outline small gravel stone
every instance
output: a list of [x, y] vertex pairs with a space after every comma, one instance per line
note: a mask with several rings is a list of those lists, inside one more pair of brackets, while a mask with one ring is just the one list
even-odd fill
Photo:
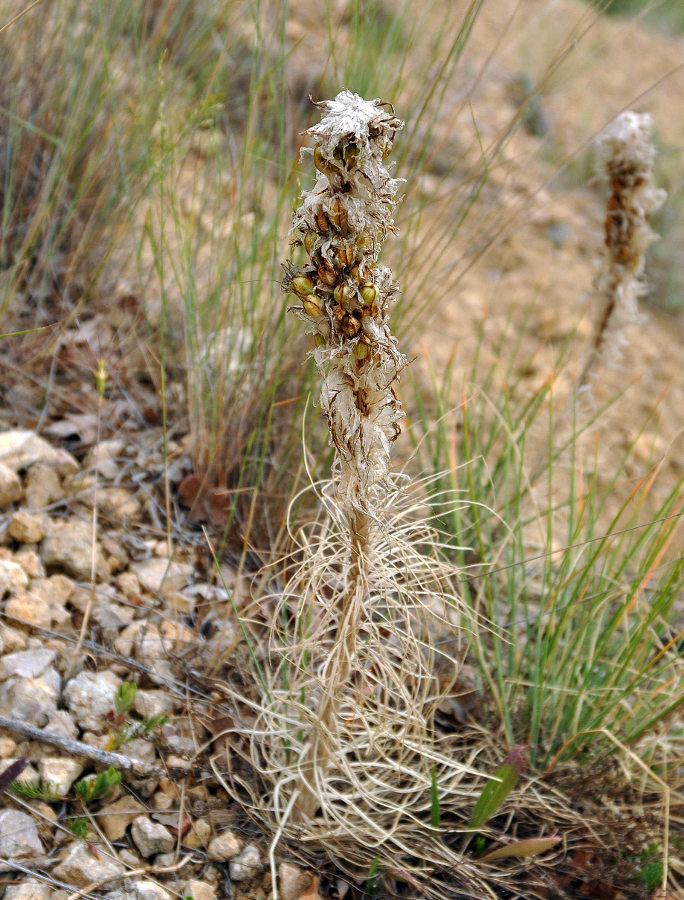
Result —
[[0, 463], [0, 509], [5, 507], [21, 498], [22, 492], [22, 486], [20, 478], [13, 470], [3, 463]]
[[0, 621], [0, 638], [2, 641], [4, 652], [9, 653], [19, 650], [27, 649], [27, 640], [25, 634], [21, 631], [6, 624]]
[[84, 467], [88, 469], [93, 469], [99, 473], [103, 478], [113, 480], [117, 475], [120, 469], [120, 464], [116, 458], [124, 455], [125, 443], [121, 440], [116, 438], [101, 441], [93, 446], [89, 452], [84, 463]]
[[208, 845], [207, 852], [210, 859], [217, 862], [225, 862], [236, 858], [240, 852], [241, 846], [241, 842], [235, 833], [229, 830], [226, 830], [212, 839]]
[[74, 739], [78, 737], [78, 729], [71, 715], [65, 710], [53, 710], [48, 713], [48, 721], [44, 727], [44, 731], [70, 739]]
[[212, 885], [206, 882], [195, 879], [190, 879], [185, 884], [182, 895], [191, 897], [195, 900], [216, 900], [216, 888]]
[[11, 757], [14, 757], [17, 749], [17, 744], [15, 740], [9, 737], [0, 737], [0, 760], [6, 760]]
[[17, 429], [0, 434], [0, 461], [16, 472], [30, 467], [37, 463], [41, 463], [53, 469], [59, 474], [63, 476], [77, 472], [79, 467], [75, 458], [65, 451], [52, 446], [46, 441], [30, 430], [21, 430]]
[[63, 796], [68, 793], [73, 783], [81, 774], [84, 768], [83, 764], [72, 758], [64, 757], [43, 757], [38, 762], [38, 770], [42, 779], [51, 785], [57, 794]]
[[8, 593], [13, 595], [26, 589], [29, 583], [29, 578], [23, 569], [18, 563], [8, 560], [0, 559], [0, 600]]
[[254, 877], [258, 872], [261, 866], [261, 858], [258, 848], [252, 844], [247, 844], [240, 854], [230, 863], [229, 870], [230, 877], [232, 881], [245, 881]]
[[51, 680], [35, 679], [11, 678], [0, 685], [0, 714], [40, 727], [46, 724], [50, 716], [56, 709], [56, 700], [59, 692], [55, 693]]
[[157, 900], [171, 900], [171, 895], [160, 885], [154, 882], [147, 880], [139, 880], [130, 883], [129, 893], [126, 900]]
[[142, 815], [134, 819], [131, 826], [131, 836], [142, 856], [148, 858], [156, 854], [169, 852], [173, 850], [175, 845], [175, 839], [165, 826], [153, 821], [146, 816]]
[[110, 856], [104, 847], [98, 848], [99, 858], [95, 857], [84, 843], [79, 841], [68, 843], [61, 863], [52, 870], [57, 878], [76, 887], [85, 887], [91, 883], [115, 879], [124, 874], [125, 868], [118, 860]]
[[131, 491], [125, 488], [116, 486], [102, 488], [99, 493], [99, 498], [102, 512], [109, 517], [117, 519], [128, 519], [136, 516], [140, 509], [140, 503]]
[[131, 796], [125, 796], [100, 809], [96, 816], [108, 840], [117, 841], [123, 838], [128, 827], [134, 819], [142, 814], [144, 810], [144, 806]]
[[32, 880], [30, 880], [18, 885], [12, 885], [7, 888], [4, 895], [4, 900], [52, 900], [53, 895], [51, 887], [47, 884]]
[[44, 508], [54, 501], [62, 499], [65, 495], [59, 476], [55, 470], [39, 462], [30, 468], [25, 479], [25, 497], [27, 506], [32, 509]]
[[32, 817], [26, 813], [11, 809], [0, 810], [0, 857], [7, 859], [7, 863], [0, 862], [0, 872], [12, 870], [11, 859], [24, 859], [42, 854], [43, 848], [38, 833], [36, 825]]
[[310, 882], [310, 877], [298, 866], [289, 862], [283, 862], [279, 865], [278, 872], [278, 884], [280, 900], [298, 900], [301, 894]]
[[56, 655], [55, 650], [43, 649], [32, 649], [8, 654], [0, 659], [0, 682], [12, 676], [20, 676], [26, 678], [35, 678], [42, 674], [55, 659]]
[[15, 555], [14, 559], [24, 570], [30, 579], [37, 579], [45, 576], [45, 570], [39, 555], [34, 550], [24, 547], [19, 550]]
[[[81, 579], [89, 579], [91, 574], [92, 538], [92, 528], [91, 523], [76, 519], [65, 521], [53, 521], [41, 546], [41, 558], [47, 569], [54, 568], [62, 569], [67, 573]], [[96, 542], [95, 555], [95, 573], [98, 580], [105, 580], [110, 573], [99, 544]]]
[[22, 593], [9, 599], [5, 605], [5, 614], [10, 618], [31, 625], [42, 627], [50, 627], [52, 620], [52, 610], [49, 602], [44, 599], [39, 593]]
[[199, 845], [206, 848], [211, 841], [212, 830], [210, 822], [206, 819], [197, 819], [193, 824], [191, 830], [196, 835]]
[[[21, 781], [34, 781], [38, 779], [38, 773], [29, 763], [14, 780]], [[18, 761], [18, 759], [23, 757], [9, 757], [0, 761], [0, 775], [11, 765]]]
[[193, 569], [191, 565], [174, 561], [164, 557], [151, 557], [132, 564], [131, 569], [138, 578], [142, 587], [153, 594], [159, 593], [164, 596], [179, 590], [187, 584], [192, 574]]
[[142, 717], [146, 717], [162, 715], [172, 716], [176, 706], [176, 702], [173, 697], [168, 692], [161, 690], [138, 690], [133, 706], [134, 710]]
[[48, 521], [45, 516], [30, 513], [23, 510], [19, 510], [13, 514], [10, 521], [8, 531], [10, 536], [15, 540], [23, 544], [36, 544], [46, 536]]
[[64, 690], [64, 698], [68, 707], [75, 717], [81, 728], [96, 731], [103, 727], [106, 714], [114, 709], [114, 699], [121, 680], [109, 670], [95, 673], [82, 672], [74, 678], [69, 681]]

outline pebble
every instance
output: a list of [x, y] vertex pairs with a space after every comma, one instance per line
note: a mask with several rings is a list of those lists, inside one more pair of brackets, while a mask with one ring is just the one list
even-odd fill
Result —
[[30, 513], [23, 510], [19, 510], [12, 515], [9, 525], [8, 532], [10, 536], [16, 541], [23, 544], [35, 544], [41, 541], [47, 533], [48, 521], [44, 515], [39, 515]]
[[22, 486], [20, 478], [13, 470], [3, 463], [0, 463], [0, 509], [5, 507], [19, 500], [22, 494]]
[[29, 583], [29, 579], [25, 571], [18, 563], [8, 560], [0, 559], [0, 600], [8, 593], [13, 595], [27, 588]]
[[229, 830], [226, 830], [212, 839], [209, 844], [207, 851], [209, 859], [218, 862], [225, 862], [236, 858], [240, 852], [241, 846], [241, 842], [235, 833]]
[[78, 729], [75, 724], [72, 716], [65, 710], [52, 710], [48, 712], [48, 719], [47, 723], [44, 727], [44, 731], [70, 739], [74, 739], [78, 737]]
[[177, 703], [176, 699], [167, 691], [161, 690], [138, 690], [132, 709], [142, 717], [146, 717], [162, 715], [171, 716], [175, 710]]
[[0, 760], [7, 760], [8, 758], [15, 757], [17, 747], [17, 743], [13, 738], [7, 737], [0, 737]]
[[26, 813], [12, 809], [0, 810], [0, 857], [7, 859], [7, 863], [0, 862], [0, 873], [12, 870], [11, 859], [24, 859], [43, 854], [43, 849], [34, 819]]
[[278, 893], [281, 900], [297, 900], [310, 881], [310, 877], [298, 866], [289, 862], [283, 862], [279, 865], [278, 872]]
[[41, 649], [32, 649], [7, 654], [0, 659], [0, 682], [12, 676], [20, 676], [24, 678], [35, 678], [42, 674], [55, 659], [56, 655], [55, 650]]
[[143, 805], [131, 796], [125, 796], [99, 809], [97, 816], [98, 820], [108, 840], [113, 841], [121, 840], [124, 836], [128, 827], [135, 818], [143, 813], [144, 809]]
[[51, 604], [38, 593], [22, 593], [9, 599], [5, 605], [5, 614], [12, 619], [30, 625], [42, 627], [50, 627], [53, 618]]
[[216, 888], [212, 885], [206, 882], [195, 879], [190, 879], [185, 884], [182, 895], [191, 897], [195, 900], [216, 900]]
[[149, 880], [138, 880], [130, 883], [129, 891], [126, 900], [171, 900], [171, 894], [157, 883]]
[[124, 456], [125, 444], [121, 439], [115, 438], [101, 441], [93, 446], [89, 452], [85, 460], [84, 467], [88, 469], [93, 469], [99, 473], [104, 479], [114, 480], [118, 474], [120, 467], [117, 457]]
[[55, 501], [62, 499], [65, 495], [59, 476], [55, 470], [39, 462], [30, 468], [25, 479], [25, 496], [27, 506], [32, 509], [38, 509], [43, 508]]
[[78, 463], [72, 455], [62, 449], [56, 448], [30, 430], [15, 429], [0, 434], [0, 461], [16, 472], [30, 467], [37, 463], [42, 463], [55, 471], [62, 476], [72, 475], [80, 469]]
[[36, 579], [44, 577], [46, 573], [41, 559], [37, 552], [26, 547], [22, 547], [14, 556], [14, 560], [21, 565], [28, 576], [32, 579]]
[[25, 634], [19, 630], [8, 625], [0, 621], [0, 639], [2, 642], [4, 652], [10, 653], [16, 650], [22, 650], [26, 648], [27, 644], [27, 640]]
[[58, 795], [63, 796], [69, 792], [73, 783], [81, 774], [84, 768], [83, 764], [74, 758], [49, 756], [41, 758], [38, 762], [38, 770], [41, 777], [45, 782], [49, 783]]
[[92, 883], [115, 879], [125, 874], [125, 867], [116, 859], [111, 857], [103, 846], [98, 847], [99, 858], [94, 856], [83, 841], [69, 843], [66, 847], [61, 863], [52, 870], [56, 878], [78, 888], [85, 887]]
[[142, 815], [134, 819], [131, 826], [131, 836], [142, 856], [148, 858], [156, 854], [171, 852], [175, 846], [175, 839], [164, 825], [154, 822], [146, 816]]
[[258, 872], [261, 866], [261, 858], [258, 848], [252, 844], [247, 844], [240, 854], [230, 863], [229, 870], [230, 877], [232, 881], [245, 881], [254, 877]]
[[131, 570], [137, 577], [142, 587], [152, 594], [172, 594], [185, 586], [192, 576], [193, 569], [190, 564], [177, 562], [164, 557], [151, 557], [131, 564]]
[[16, 677], [7, 680], [0, 687], [0, 714], [40, 727], [44, 726], [49, 719], [49, 715], [56, 711], [56, 703], [59, 690], [55, 691], [50, 679], [25, 679]]
[[77, 722], [81, 728], [95, 731], [99, 730], [104, 726], [107, 713], [113, 710], [115, 695], [122, 680], [107, 670], [98, 673], [82, 672], [68, 682], [64, 690], [64, 698], [69, 709], [73, 714]]
[[116, 486], [101, 488], [98, 495], [101, 511], [106, 515], [112, 518], [125, 520], [136, 516], [140, 510], [140, 503], [131, 491], [125, 488]]
[[32, 880], [28, 880], [21, 884], [8, 886], [4, 895], [4, 900], [52, 900], [53, 895], [51, 885]]
[[[52, 521], [41, 546], [41, 558], [47, 569], [58, 568], [75, 577], [86, 580], [90, 579], [91, 572], [92, 538], [92, 523], [77, 519]], [[99, 544], [95, 544], [95, 575], [98, 580], [105, 580], [110, 573]]]

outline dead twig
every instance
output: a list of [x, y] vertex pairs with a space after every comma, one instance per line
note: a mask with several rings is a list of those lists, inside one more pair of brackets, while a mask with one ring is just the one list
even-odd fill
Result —
[[0, 728], [29, 739], [55, 746], [70, 754], [86, 758], [106, 766], [112, 766], [141, 777], [160, 777], [166, 773], [162, 766], [152, 764], [111, 751], [101, 749], [74, 739], [70, 739], [53, 733], [47, 732], [23, 722], [0, 715]]

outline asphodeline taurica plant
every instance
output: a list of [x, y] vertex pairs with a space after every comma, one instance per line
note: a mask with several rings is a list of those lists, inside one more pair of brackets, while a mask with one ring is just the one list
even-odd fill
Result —
[[610, 363], [619, 355], [620, 347], [626, 342], [626, 327], [639, 322], [638, 299], [646, 293], [644, 278], [646, 250], [656, 237], [649, 225], [651, 217], [665, 202], [666, 192], [656, 187], [653, 174], [655, 152], [651, 138], [652, 124], [650, 115], [627, 111], [617, 117], [599, 136], [596, 147], [597, 175], [608, 183], [603, 255], [596, 286], [601, 305], [600, 316], [589, 357], [579, 380], [580, 387], [588, 383], [598, 362]]
[[398, 434], [403, 412], [391, 386], [405, 362], [389, 326], [388, 309], [398, 290], [389, 268], [377, 264], [379, 251], [388, 232], [393, 230], [394, 197], [401, 182], [390, 176], [384, 162], [391, 152], [395, 134], [403, 125], [386, 103], [365, 100], [350, 91], [343, 91], [333, 100], [318, 104], [327, 112], [322, 121], [307, 132], [315, 141], [312, 153], [318, 176], [312, 189], [304, 192], [293, 222], [294, 243], [304, 245], [309, 261], [302, 267], [287, 265], [282, 289], [298, 296], [300, 303], [292, 309], [303, 319], [315, 341], [314, 357], [322, 377], [320, 405], [328, 420], [331, 436], [337, 451], [335, 477], [338, 501], [349, 510], [372, 514], [388, 489], [391, 444]]

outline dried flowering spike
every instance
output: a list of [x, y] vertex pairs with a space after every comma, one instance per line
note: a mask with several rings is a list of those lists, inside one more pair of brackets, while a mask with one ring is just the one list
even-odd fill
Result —
[[590, 357], [580, 378], [580, 386], [586, 384], [595, 365], [602, 358], [609, 362], [624, 341], [625, 327], [639, 321], [637, 301], [646, 291], [643, 279], [646, 249], [656, 236], [649, 227], [649, 219], [665, 202], [666, 192], [656, 187], [653, 177], [654, 150], [651, 137], [652, 123], [649, 115], [627, 111], [616, 118], [600, 136], [597, 145], [597, 163], [599, 174], [607, 180], [610, 190], [606, 203], [605, 235], [602, 267], [596, 284], [603, 306]]
[[316, 104], [326, 111], [322, 121], [305, 132], [315, 140], [311, 152], [317, 173], [313, 189], [303, 192], [301, 205], [294, 215], [292, 230], [294, 245], [303, 245], [310, 260], [302, 267], [286, 265], [282, 288], [297, 295], [301, 303], [292, 309], [304, 321], [316, 344], [313, 354], [323, 380], [320, 401], [337, 451], [335, 476], [338, 499], [347, 510], [373, 515], [390, 485], [390, 446], [397, 436], [403, 413], [391, 385], [406, 362], [389, 328], [387, 310], [398, 289], [389, 269], [376, 263], [381, 246], [388, 232], [394, 231], [393, 210], [400, 181], [391, 177], [384, 163], [391, 150], [395, 134], [403, 125], [390, 107], [379, 100], [368, 101], [345, 89], [333, 100]]

